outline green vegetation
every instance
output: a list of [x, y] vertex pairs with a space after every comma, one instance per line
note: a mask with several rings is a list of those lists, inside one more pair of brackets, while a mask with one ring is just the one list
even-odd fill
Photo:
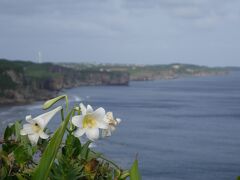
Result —
[[52, 70], [50, 69], [55, 67], [55, 65], [50, 63], [37, 64], [32, 62], [24, 61], [9, 61], [5, 59], [0, 59], [0, 90], [9, 89], [15, 89], [17, 85], [17, 84], [21, 83], [20, 81], [22, 81], [29, 80], [27, 81], [41, 80], [58, 77], [62, 75], [60, 73], [51, 71]]
[[28, 61], [11, 61], [4, 59], [0, 59], [0, 72], [2, 73], [6, 72], [10, 70], [13, 71], [17, 73], [25, 73], [23, 74], [27, 77], [35, 78], [50, 77], [54, 76], [59, 73], [49, 72], [48, 69], [54, 66], [53, 64], [49, 63], [47, 63], [39, 64]]
[[187, 64], [180, 64], [174, 63], [176, 64], [160, 65], [137, 65], [131, 64], [133, 65], [111, 64], [88, 64], [80, 63], [82, 64], [72, 63], [63, 63], [59, 65], [66, 67], [74, 69], [81, 71], [92, 70], [96, 71], [117, 72], [128, 72], [130, 75], [130, 79], [133, 80], [143, 80], [164, 79], [171, 79], [180, 77], [185, 76], [199, 76], [212, 75], [223, 74], [228, 72], [228, 68], [217, 68], [219, 67], [211, 68], [206, 66], [202, 66]]
[[30, 65], [25, 68], [25, 74], [28, 78], [29, 77], [37, 79], [42, 79], [51, 78], [60, 77], [61, 75], [62, 74], [57, 72], [51, 71], [49, 71], [49, 69], [54, 68], [54, 65], [50, 63], [45, 63], [41, 64], [34, 64]]
[[4, 59], [0, 59], [0, 71], [1, 73], [8, 70], [13, 70], [17, 72], [23, 72], [23, 70], [22, 66], [18, 63], [16, 63], [18, 62], [14, 63], [8, 60]]
[[[28, 123], [24, 124], [22, 129], [22, 123], [18, 121], [13, 124], [8, 126], [5, 130], [3, 140], [0, 140], [0, 179], [21, 179], [46, 180], [70, 179], [79, 180], [124, 180], [129, 177], [132, 180], [141, 180], [140, 173], [138, 167], [138, 162], [136, 159], [129, 170], [124, 170], [112, 161], [108, 159], [100, 153], [96, 152], [88, 147], [93, 142], [90, 140], [83, 145], [75, 133], [78, 129], [73, 122], [80, 115], [89, 118], [93, 112], [85, 114], [82, 106], [75, 106], [68, 110], [68, 108], [64, 111], [61, 106], [60, 106], [52, 110], [43, 114], [32, 119], [28, 117]], [[46, 126], [50, 119], [61, 110], [61, 116], [62, 122], [51, 137], [47, 134]], [[106, 115], [104, 110], [104, 116], [98, 117], [92, 116], [91, 119], [86, 129], [93, 130], [101, 127], [97, 127], [96, 122], [105, 122]], [[58, 101], [65, 99], [65, 104], [68, 106], [67, 96], [64, 95], [48, 101], [43, 105], [44, 109], [51, 107]], [[111, 122], [105, 125], [109, 128], [112, 126]], [[90, 127], [90, 126], [94, 120], [94, 127]], [[83, 124], [88, 122], [81, 121]], [[65, 111], [67, 115], [63, 116]]]
[[176, 78], [184, 76], [195, 76], [214, 75], [220, 73], [225, 73], [227, 69], [219, 68], [212, 68], [205, 66], [200, 66], [188, 64], [170, 64], [168, 65], [142, 66], [136, 66], [130, 69], [130, 73], [133, 79], [137, 80], [139, 78], [145, 77], [148, 79], [169, 79]]
[[0, 85], [1, 89], [4, 89], [2, 90], [7, 89], [15, 89], [16, 85], [16, 83], [12, 81], [12, 79], [7, 75], [3, 73], [0, 73]]
[[6, 60], [2, 59], [0, 59], [0, 96], [4, 94], [3, 93], [1, 90], [10, 89], [15, 89], [17, 84], [12, 80], [12, 79], [6, 72], [11, 70], [17, 72], [15, 73], [19, 73], [23, 72], [23, 71], [22, 67], [17, 64], [13, 64], [10, 62]]

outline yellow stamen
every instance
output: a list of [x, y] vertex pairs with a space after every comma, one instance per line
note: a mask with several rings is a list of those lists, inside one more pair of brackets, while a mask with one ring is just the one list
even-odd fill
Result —
[[37, 124], [39, 123], [34, 123], [32, 126], [33, 131], [37, 133], [42, 130], [41, 127]]
[[83, 122], [83, 128], [92, 128], [96, 126], [96, 120], [90, 115], [86, 115], [84, 118], [82, 124]]

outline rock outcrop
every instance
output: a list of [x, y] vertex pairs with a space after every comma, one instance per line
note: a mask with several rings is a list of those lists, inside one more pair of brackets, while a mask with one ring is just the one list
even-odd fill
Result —
[[30, 62], [16, 61], [16, 62], [4, 60], [0, 60], [0, 105], [11, 104], [20, 104], [27, 103], [38, 100], [45, 100], [54, 97], [58, 92], [64, 88], [70, 88], [89, 85], [128, 85], [129, 81], [129, 76], [128, 72], [118, 72], [116, 71], [112, 72], [92, 70], [88, 70], [80, 71], [56, 65], [48, 63], [46, 64], [38, 64]]

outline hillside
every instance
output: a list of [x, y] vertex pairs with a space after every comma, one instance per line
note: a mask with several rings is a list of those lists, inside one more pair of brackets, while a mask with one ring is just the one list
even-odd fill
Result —
[[131, 78], [131, 80], [145, 80], [166, 79], [174, 79], [182, 77], [197, 76], [205, 76], [220, 75], [227, 74], [228, 70], [224, 68], [213, 68], [205, 66], [201, 66], [188, 64], [170, 64], [168, 65], [159, 65], [151, 66], [135, 67], [130, 70]]
[[31, 62], [23, 61], [11, 61], [4, 59], [0, 59], [0, 104], [10, 104], [27, 103], [32, 101], [49, 99], [57, 94], [61, 89], [65, 88], [69, 88], [81, 86], [86, 85], [128, 85], [129, 80], [129, 76], [127, 72], [122, 72], [116, 71], [112, 72], [102, 71], [91, 69], [81, 71], [68, 68], [57, 65], [50, 63], [45, 63], [39, 64]]
[[132, 65], [110, 64], [88, 64], [80, 63], [82, 64], [72, 63], [62, 63], [61, 66], [70, 68], [78, 70], [99, 70], [111, 72], [113, 71], [117, 71], [128, 72], [130, 75], [130, 80], [137, 81], [149, 80], [166, 79], [173, 79], [181, 77], [192, 76], [201, 76], [220, 75], [227, 74], [229, 70], [228, 68], [213, 68], [205, 66], [201, 66], [188, 64], [180, 64], [158, 65]]

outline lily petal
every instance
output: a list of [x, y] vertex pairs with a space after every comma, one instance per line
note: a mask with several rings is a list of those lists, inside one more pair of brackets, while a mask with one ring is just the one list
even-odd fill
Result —
[[76, 137], [79, 137], [83, 135], [86, 131], [85, 129], [79, 128], [72, 134]]
[[97, 140], [99, 137], [99, 129], [97, 128], [88, 128], [90, 129], [86, 129], [86, 134], [89, 139], [93, 141]]
[[27, 135], [26, 131], [23, 129], [21, 129], [20, 131], [20, 135], [24, 135], [22, 136]]
[[105, 115], [104, 120], [105, 122], [109, 124], [110, 123], [110, 119], [106, 116]]
[[119, 123], [117, 124], [120, 124], [122, 120], [119, 118], [118, 118], [115, 120]]
[[38, 123], [41, 128], [44, 129], [48, 123], [55, 114], [63, 108], [60, 106], [50, 111], [45, 113], [38, 116], [33, 119], [34, 120]]
[[23, 128], [20, 132], [21, 135], [33, 134], [34, 132], [32, 128], [32, 125], [30, 124], [25, 124], [24, 123]]
[[97, 127], [101, 129], [108, 129], [108, 123], [102, 120], [98, 120], [96, 121], [97, 123]]
[[99, 108], [92, 113], [92, 116], [98, 121], [104, 121], [105, 115], [105, 110], [101, 107]]
[[32, 145], [36, 145], [38, 141], [39, 137], [39, 135], [37, 134], [29, 134], [28, 137]]
[[87, 111], [85, 105], [82, 103], [80, 103], [80, 107], [81, 109], [82, 115], [85, 115]]
[[33, 121], [32, 120], [32, 116], [31, 115], [27, 115], [25, 118], [27, 122], [32, 123]]
[[84, 116], [82, 115], [76, 115], [78, 116], [73, 116], [72, 119], [72, 123], [76, 126], [80, 128], [82, 128], [82, 123]]
[[49, 135], [43, 132], [42, 131], [39, 135], [42, 139], [46, 139], [50, 136]]
[[93, 109], [91, 105], [87, 105], [87, 113], [92, 113], [93, 111]]
[[107, 112], [106, 114], [107, 118], [112, 119], [113, 119], [113, 113], [111, 112]]

